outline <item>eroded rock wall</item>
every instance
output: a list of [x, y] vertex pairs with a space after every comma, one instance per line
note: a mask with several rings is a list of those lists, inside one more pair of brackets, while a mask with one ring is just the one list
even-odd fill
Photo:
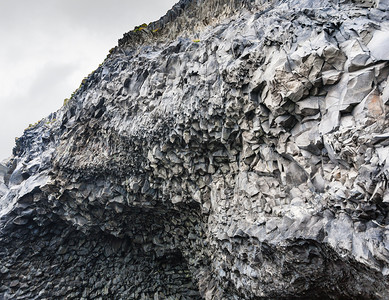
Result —
[[69, 298], [140, 299], [387, 299], [389, 286], [388, 193], [389, 140], [388, 121], [389, 30], [388, 3], [384, 1], [332, 2], [315, 1], [275, 2], [206, 0], [202, 1], [181, 1], [163, 18], [144, 29], [126, 34], [109, 57], [84, 83], [72, 99], [61, 109], [25, 132], [17, 141], [13, 158], [0, 167], [1, 218], [0, 223], [1, 278], [0, 295], [7, 299]]

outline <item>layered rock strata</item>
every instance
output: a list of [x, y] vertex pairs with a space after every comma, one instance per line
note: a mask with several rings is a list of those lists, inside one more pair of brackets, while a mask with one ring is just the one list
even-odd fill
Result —
[[389, 3], [385, 1], [271, 1], [194, 0], [180, 2], [159, 21], [125, 35], [101, 66], [89, 77], [66, 105], [25, 132], [17, 141], [12, 158], [0, 165], [0, 298], [8, 299], [388, 299], [389, 267], [389, 131], [388, 127], [389, 97]]

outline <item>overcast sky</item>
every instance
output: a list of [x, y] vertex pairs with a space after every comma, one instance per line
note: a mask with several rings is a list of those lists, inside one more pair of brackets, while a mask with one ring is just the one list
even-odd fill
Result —
[[0, 157], [0, 161], [11, 155], [15, 137], [21, 136], [23, 131], [30, 123], [34, 123], [62, 106], [63, 102], [79, 85], [82, 79], [96, 68], [104, 59], [112, 47], [116, 46], [119, 38], [135, 26], [157, 20], [179, 0], [21, 0], [0, 0]]

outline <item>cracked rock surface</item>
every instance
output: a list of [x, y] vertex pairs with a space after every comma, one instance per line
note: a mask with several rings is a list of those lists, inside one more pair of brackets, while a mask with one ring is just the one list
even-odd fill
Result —
[[389, 299], [389, 118], [389, 4], [388, 0], [322, 1], [311, 0], [289, 1], [180, 0], [164, 17], [144, 28], [127, 33], [99, 68], [86, 79], [72, 98], [60, 109], [27, 130], [16, 142], [12, 157], [0, 165], [0, 299]]

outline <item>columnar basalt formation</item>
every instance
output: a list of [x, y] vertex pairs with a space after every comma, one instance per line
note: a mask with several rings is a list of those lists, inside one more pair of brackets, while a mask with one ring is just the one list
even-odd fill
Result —
[[68, 103], [24, 133], [17, 141], [12, 158], [0, 166], [0, 299], [389, 299], [389, 191], [388, 187], [389, 171], [389, 4], [388, 0], [328, 1], [277, 1], [187, 0], [180, 2], [160, 20], [126, 34], [99, 68], [89, 76]]

